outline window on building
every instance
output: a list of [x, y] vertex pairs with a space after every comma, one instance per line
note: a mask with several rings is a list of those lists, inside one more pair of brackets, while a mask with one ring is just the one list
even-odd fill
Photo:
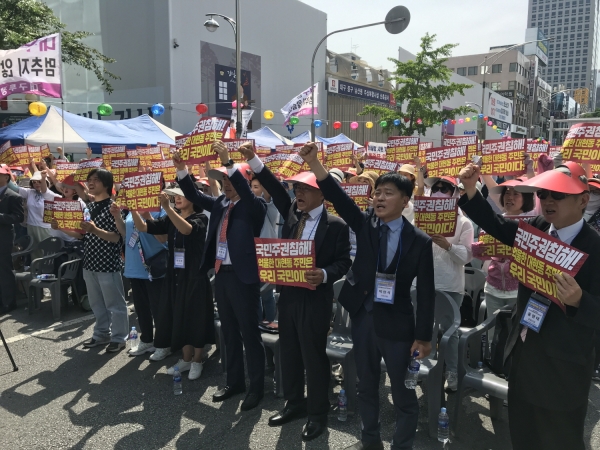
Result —
[[372, 83], [373, 79], [372, 80], [372, 75], [371, 70], [367, 69], [365, 72], [366, 78], [367, 83]]
[[572, 87], [571, 83], [568, 83], [567, 86], [568, 90], [569, 89]]
[[518, 70], [518, 64], [515, 62], [513, 62], [509, 64], [509, 72], [517, 72]]
[[492, 67], [492, 73], [502, 73], [502, 64], [493, 64]]
[[581, 80], [585, 80], [586, 78], [586, 74], [582, 74], [581, 76]]
[[466, 76], [466, 67], [461, 67], [457, 68], [457, 74], [462, 76]]
[[495, 91], [500, 90], [501, 90], [501, 82], [492, 82], [491, 85], [491, 89]]
[[330, 58], [329, 63], [330, 70], [332, 73], [336, 73], [338, 72], [338, 68], [337, 59], [335, 58]]
[[469, 76], [473, 76], [477, 75], [478, 70], [477, 72], [478, 67], [476, 66], [472, 66], [468, 67], [468, 74]]
[[226, 100], [228, 99], [227, 92], [227, 82], [225, 81], [219, 81], [218, 85], [219, 93], [219, 100]]
[[516, 83], [518, 82], [514, 81], [509, 81], [508, 84], [508, 88], [509, 90], [513, 90], [516, 89]]

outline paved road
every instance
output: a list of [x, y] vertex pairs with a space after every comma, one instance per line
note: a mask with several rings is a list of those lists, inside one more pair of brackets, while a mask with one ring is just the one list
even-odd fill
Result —
[[[4, 349], [0, 349], [0, 448], [29, 449], [184, 449], [342, 449], [351, 444], [359, 437], [360, 423], [357, 417], [351, 417], [346, 423], [339, 422], [334, 413], [330, 416], [328, 433], [305, 445], [299, 438], [304, 421], [297, 421], [278, 428], [269, 428], [267, 418], [283, 406], [283, 400], [272, 396], [272, 378], [265, 378], [266, 396], [258, 409], [243, 413], [238, 409], [244, 397], [239, 396], [224, 403], [211, 403], [211, 396], [224, 380], [221, 370], [218, 351], [212, 352], [200, 379], [192, 382], [184, 378], [184, 394], [176, 397], [172, 393], [172, 379], [166, 375], [166, 367], [176, 362], [178, 356], [173, 356], [162, 362], [150, 363], [146, 357], [129, 357], [123, 352], [114, 356], [99, 349], [84, 350], [81, 343], [91, 336], [93, 317], [71, 306], [64, 313], [62, 323], [53, 324], [49, 301], [44, 301], [40, 310], [29, 316], [24, 306], [0, 320], [0, 325], [19, 367], [19, 372], [13, 372]], [[510, 449], [506, 409], [499, 420], [490, 420], [487, 400], [469, 397], [462, 402], [465, 409], [462, 435], [446, 448], [460, 450], [487, 449], [501, 450]], [[592, 386], [585, 438], [590, 449], [600, 449], [600, 427], [596, 425], [600, 417], [600, 392], [598, 386]], [[389, 382], [386, 378], [381, 390], [381, 406], [382, 437], [389, 442], [395, 425]], [[441, 449], [442, 445], [427, 436], [427, 408], [419, 387], [421, 410], [415, 450]], [[331, 398], [333, 404], [339, 387], [334, 386]], [[450, 395], [449, 402], [451, 415], [454, 399]]]

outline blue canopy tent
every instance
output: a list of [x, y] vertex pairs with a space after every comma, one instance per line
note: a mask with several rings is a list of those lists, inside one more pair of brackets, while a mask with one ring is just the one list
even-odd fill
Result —
[[[362, 146], [348, 138], [347, 136], [341, 133], [331, 138], [324, 138], [317, 135], [316, 139], [326, 145], [342, 143], [353, 143], [355, 150], [362, 147]], [[291, 139], [295, 143], [305, 143], [310, 141], [310, 132], [306, 131]]]
[[289, 140], [265, 126], [254, 132], [247, 133], [247, 139], [254, 139], [256, 146], [260, 146], [269, 147], [272, 149], [279, 145], [291, 145], [294, 143]]

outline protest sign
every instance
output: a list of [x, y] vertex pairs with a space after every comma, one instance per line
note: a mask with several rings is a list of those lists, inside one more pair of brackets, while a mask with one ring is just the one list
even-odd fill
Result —
[[55, 176], [58, 181], [62, 182], [68, 176], [76, 171], [78, 167], [78, 163], [72, 163], [68, 161], [55, 161]]
[[13, 152], [10, 141], [6, 141], [0, 148], [0, 163], [3, 164], [12, 165], [16, 163], [17, 159]]
[[103, 160], [98, 158], [96, 159], [88, 160], [79, 162], [74, 177], [75, 182], [83, 181], [83, 182], [87, 181], [87, 177], [90, 171], [95, 168], [101, 168], [103, 164]]
[[395, 162], [399, 165], [408, 164], [413, 164], [414, 160], [419, 154], [419, 137], [398, 137], [394, 136], [388, 138], [386, 158], [389, 161]]
[[172, 157], [172, 154], [176, 149], [177, 148], [175, 144], [163, 143], [158, 142], [157, 145], [161, 150], [163, 154], [164, 159], [168, 159]]
[[15, 158], [14, 164], [22, 165], [24, 167], [30, 166], [30, 162], [29, 151], [27, 145], [22, 145], [20, 146], [13, 146], [12, 151]]
[[[222, 139], [223, 143], [225, 143], [228, 149], [229, 157], [235, 163], [245, 163], [246, 159], [238, 150], [240, 146], [247, 142], [251, 143], [254, 149], [254, 139]], [[220, 159], [219, 159], [215, 153], [215, 159], [209, 161], [210, 167], [212, 169], [218, 168], [223, 165]]]
[[176, 173], [177, 171], [171, 158], [159, 161], [151, 161], [152, 172], [161, 172], [166, 182], [171, 182], [176, 180]]
[[[475, 135], [445, 135], [442, 144], [444, 146], [456, 147], [459, 146], [467, 146], [467, 158], [468, 162], [471, 162], [473, 156], [478, 154], [478, 137]], [[433, 148], [432, 144], [429, 148]]]
[[374, 171], [380, 176], [386, 173], [391, 172], [395, 172], [398, 167], [398, 163], [386, 160], [376, 159], [367, 158], [364, 162], [364, 171]]
[[581, 123], [571, 126], [562, 147], [563, 161], [573, 161], [579, 163], [589, 163], [591, 171], [594, 173], [600, 172], [600, 124], [596, 123]]
[[481, 174], [486, 175], [522, 175], [527, 171], [524, 162], [524, 156], [527, 144], [526, 139], [511, 139], [489, 140], [483, 141], [481, 150], [483, 165], [481, 168]]
[[0, 98], [5, 98], [12, 94], [30, 93], [49, 97], [62, 98], [61, 75], [61, 33], [57, 33], [42, 37], [21, 46], [16, 49], [6, 50], [0, 50], [0, 66], [2, 78], [0, 82]]
[[[315, 142], [318, 149], [318, 157], [319, 161], [323, 164], [325, 163], [325, 154], [324, 147], [322, 142]], [[292, 151], [297, 155], [299, 151], [303, 148], [305, 144], [301, 143], [296, 143], [298, 144], [294, 144]], [[310, 171], [310, 168], [308, 164], [304, 162], [301, 167], [300, 172]]]
[[537, 170], [538, 163], [538, 159], [541, 154], [545, 154], [548, 155], [550, 150], [550, 146], [548, 142], [544, 143], [537, 140], [531, 139], [527, 140], [526, 152], [532, 160], [534, 170]]
[[301, 172], [305, 171], [303, 167], [305, 163], [301, 156], [296, 153], [290, 153], [292, 154], [287, 154], [280, 167], [278, 170], [278, 174], [284, 179], [290, 178], [296, 175]]
[[[121, 191], [124, 191], [124, 194], [119, 193], [119, 205], [122, 208], [140, 212], [156, 212], [160, 211], [160, 202], [158, 196], [161, 191], [161, 181], [162, 177], [161, 173], [157, 172], [148, 173], [144, 172], [127, 173], [123, 179]], [[123, 196], [125, 201], [123, 202]]]
[[134, 158], [139, 160], [139, 166], [145, 168], [151, 167], [153, 161], [160, 161], [164, 159], [162, 151], [158, 146], [154, 147], [138, 147], [135, 149], [126, 149], [127, 158]]
[[587, 259], [588, 255], [528, 224], [520, 220], [513, 247], [510, 274], [517, 279], [524, 285], [544, 296], [558, 303], [556, 282], [554, 275], [558, 273], [566, 273], [574, 277]]
[[328, 144], [326, 151], [326, 164], [329, 169], [336, 168], [345, 171], [351, 167], [354, 167], [352, 156], [354, 155], [353, 143], [340, 143], [338, 144]]
[[255, 150], [256, 155], [260, 158], [271, 155], [272, 153], [271, 147], [257, 146]]
[[106, 168], [111, 168], [111, 159], [122, 159], [127, 157], [126, 148], [125, 146], [106, 146], [102, 145], [102, 159], [104, 164]]
[[180, 136], [176, 137], [176, 141], [180, 154], [181, 159], [189, 164], [202, 163], [205, 161], [216, 159], [216, 155], [212, 149], [212, 143], [223, 138], [225, 131], [229, 124], [229, 120], [216, 117], [204, 117], [199, 120], [194, 129], [190, 135]]
[[[365, 211], [368, 207], [368, 200], [371, 194], [371, 187], [369, 184], [351, 183], [341, 183], [340, 186], [346, 193], [356, 204], [360, 209], [361, 211]], [[326, 201], [325, 204], [328, 213], [338, 217], [338, 215], [331, 203]]]
[[116, 183], [120, 183], [124, 178], [126, 174], [138, 172], [139, 168], [139, 159], [135, 158], [127, 158], [123, 159], [111, 159], [111, 171], [113, 174], [113, 181]]
[[29, 159], [34, 161], [35, 162], [40, 162], [42, 159], [41, 147], [39, 146], [35, 146], [27, 145], [27, 149], [29, 154]]
[[49, 145], [48, 144], [44, 144], [40, 146], [41, 153], [41, 157], [44, 158], [52, 158], [52, 156]]
[[315, 253], [314, 240], [269, 239], [265, 238], [255, 238], [255, 245], [257, 258], [259, 277], [261, 282], [279, 285], [295, 286], [307, 288], [313, 290], [317, 289], [306, 281], [306, 270], [314, 270], [315, 266]]
[[62, 198], [55, 198], [54, 201], [44, 201], [44, 214], [43, 219], [44, 223], [50, 223], [55, 219], [58, 223], [58, 229], [65, 231], [71, 231], [84, 234], [85, 233], [80, 226], [84, 219], [83, 214], [83, 209], [80, 201], [76, 200], [70, 200]]
[[512, 254], [512, 247], [506, 245], [496, 239], [484, 231], [480, 231], [477, 244], [472, 246], [473, 257], [482, 260], [490, 260], [493, 258], [510, 258]]
[[278, 174], [280, 170], [283, 166], [284, 162], [286, 162], [291, 155], [285, 152], [281, 153], [277, 153], [277, 152], [263, 158], [262, 159], [264, 165], [269, 168], [270, 171], [274, 174]]
[[420, 196], [414, 196], [415, 226], [429, 235], [437, 234], [446, 237], [454, 236], [456, 230], [456, 226], [458, 211], [457, 198], [436, 198]]
[[430, 177], [440, 177], [444, 175], [453, 176], [457, 176], [461, 169], [465, 167], [467, 163], [467, 148], [466, 144], [461, 146], [451, 147], [443, 147], [431, 148], [426, 150], [426, 165], [429, 178]]
[[365, 145], [365, 154], [366, 158], [371, 159], [381, 159], [386, 160], [387, 150], [388, 143], [366, 142]]

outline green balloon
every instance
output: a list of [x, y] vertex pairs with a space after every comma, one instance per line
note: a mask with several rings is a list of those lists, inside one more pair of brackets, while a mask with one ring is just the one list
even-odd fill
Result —
[[295, 116], [290, 118], [290, 123], [293, 125], [297, 125], [299, 122], [300, 121], [298, 117]]
[[98, 114], [102, 116], [107, 116], [112, 114], [113, 110], [112, 106], [108, 104], [104, 103], [102, 104], [100, 104], [97, 109]]
[[475, 114], [473, 117], [472, 115], [472, 120], [477, 120], [478, 118], [477, 114], [476, 116]]
[[384, 120], [380, 122], [380, 126], [384, 128], [387, 127], [388, 124], [387, 121]]

